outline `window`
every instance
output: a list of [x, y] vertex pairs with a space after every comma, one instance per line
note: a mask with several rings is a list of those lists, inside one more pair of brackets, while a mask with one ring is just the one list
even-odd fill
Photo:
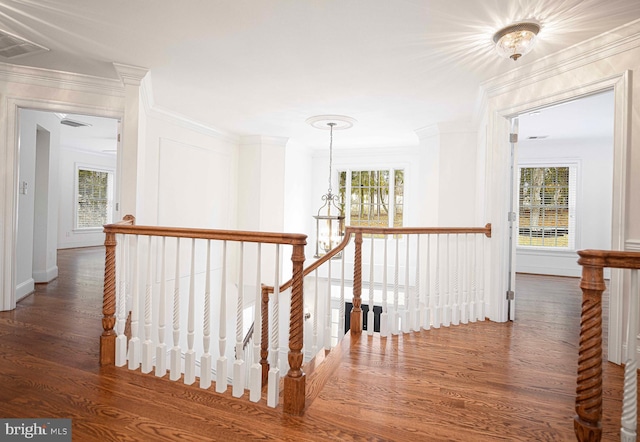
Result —
[[404, 170], [384, 169], [380, 170], [352, 171], [340, 171], [339, 176], [339, 193], [343, 201], [347, 225], [356, 226], [387, 227], [399, 227], [403, 225]]
[[105, 224], [112, 222], [113, 178], [113, 172], [109, 170], [103, 170], [90, 167], [77, 166], [76, 181], [76, 229], [89, 229], [100, 228]]
[[550, 167], [519, 167], [519, 195], [518, 199], [519, 215], [519, 227], [518, 246], [526, 246], [574, 249], [575, 245], [575, 210], [576, 188], [576, 166], [565, 165]]

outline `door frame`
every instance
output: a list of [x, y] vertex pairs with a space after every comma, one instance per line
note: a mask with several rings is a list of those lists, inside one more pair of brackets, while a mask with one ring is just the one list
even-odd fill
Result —
[[[494, 320], [503, 322], [507, 320], [508, 303], [506, 296], [509, 259], [509, 232], [506, 221], [509, 206], [508, 195], [497, 194], [502, 185], [506, 185], [510, 165], [509, 120], [519, 114], [535, 110], [601, 92], [613, 90], [614, 98], [614, 132], [613, 141], [614, 147], [612, 218], [612, 250], [624, 250], [626, 234], [626, 204], [627, 160], [630, 148], [629, 137], [630, 97], [631, 89], [630, 84], [631, 72], [627, 70], [621, 73], [589, 83], [562, 90], [556, 93], [532, 100], [515, 101], [508, 107], [492, 111], [488, 115], [488, 136], [486, 187], [489, 193], [489, 212], [495, 232], [495, 240], [491, 242], [491, 288]], [[620, 363], [622, 358], [622, 325], [623, 315], [622, 272], [612, 268], [610, 286], [608, 333], [608, 357], [611, 362]]]
[[[16, 280], [17, 260], [16, 247], [17, 243], [18, 189], [20, 155], [19, 148], [19, 109], [29, 109], [47, 112], [78, 114], [90, 115], [115, 119], [123, 121], [124, 112], [113, 108], [107, 109], [103, 107], [97, 108], [76, 103], [64, 103], [41, 99], [16, 98], [10, 97], [6, 99], [6, 158], [7, 162], [4, 195], [4, 210], [6, 224], [3, 229], [5, 249], [3, 258], [4, 264], [0, 270], [4, 275], [0, 299], [0, 311], [16, 309]], [[121, 143], [118, 143], [116, 181], [120, 181], [121, 169]], [[121, 187], [116, 183], [116, 192]], [[116, 201], [120, 199], [116, 193]]]

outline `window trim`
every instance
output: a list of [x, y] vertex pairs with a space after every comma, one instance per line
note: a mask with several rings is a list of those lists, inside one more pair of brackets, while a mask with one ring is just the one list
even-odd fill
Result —
[[78, 206], [79, 184], [79, 170], [85, 170], [97, 172], [105, 172], [109, 174], [109, 181], [112, 183], [111, 188], [108, 192], [109, 193], [107, 215], [107, 224], [113, 221], [113, 203], [115, 196], [115, 170], [112, 168], [77, 162], [75, 164], [74, 186], [73, 207], [73, 231], [76, 233], [88, 233], [101, 232], [104, 228], [101, 226], [89, 227], [78, 227]]
[[[550, 252], [558, 254], [574, 254], [576, 250], [579, 250], [580, 237], [579, 233], [580, 207], [579, 203], [581, 160], [574, 158], [562, 158], [551, 160], [530, 160], [517, 162], [517, 181], [514, 183], [516, 187], [516, 235], [519, 235], [520, 219], [520, 191], [521, 169], [526, 168], [552, 168], [569, 167], [569, 228], [573, 227], [573, 234], [569, 240], [570, 244], [566, 247], [554, 246], [520, 245], [516, 237], [515, 241], [516, 249], [520, 252], [528, 252], [538, 254], [542, 254]], [[572, 173], [575, 176], [574, 182], [575, 188], [573, 192], [570, 190]]]

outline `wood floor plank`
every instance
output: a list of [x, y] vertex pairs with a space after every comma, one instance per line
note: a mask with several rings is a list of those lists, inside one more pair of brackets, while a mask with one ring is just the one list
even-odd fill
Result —
[[[245, 441], [249, 440], [310, 441], [572, 441], [581, 294], [577, 279], [518, 275], [517, 319], [514, 323], [498, 324], [486, 321], [385, 338], [364, 336], [357, 339], [345, 339], [345, 345], [310, 372], [307, 408], [303, 417], [284, 416], [281, 408], [267, 408], [264, 398], [258, 403], [232, 398], [230, 390], [224, 395], [175, 382], [123, 368], [98, 366], [98, 342], [101, 331], [103, 248], [60, 250], [58, 279], [47, 285], [37, 284], [36, 293], [21, 301], [13, 312], [0, 312], [0, 417], [53, 417], [72, 418], [74, 441]], [[605, 362], [603, 397], [603, 441], [618, 440], [623, 369]]]

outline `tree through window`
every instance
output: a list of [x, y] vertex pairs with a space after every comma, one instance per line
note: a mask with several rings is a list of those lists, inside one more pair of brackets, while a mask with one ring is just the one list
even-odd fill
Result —
[[351, 171], [340, 171], [339, 176], [339, 193], [344, 205], [343, 210], [345, 214], [347, 224], [353, 226], [390, 227], [399, 227], [403, 226], [404, 178], [404, 170], [386, 169], [379, 170]]
[[99, 228], [106, 224], [111, 222], [112, 216], [113, 182], [113, 175], [112, 171], [94, 169], [87, 167], [77, 167], [77, 172], [76, 176], [77, 180], [76, 223], [76, 228], [80, 229], [95, 228]]
[[564, 166], [560, 167], [519, 167], [519, 227], [518, 246], [533, 246], [567, 248], [573, 249], [575, 242], [575, 208], [576, 166]]

